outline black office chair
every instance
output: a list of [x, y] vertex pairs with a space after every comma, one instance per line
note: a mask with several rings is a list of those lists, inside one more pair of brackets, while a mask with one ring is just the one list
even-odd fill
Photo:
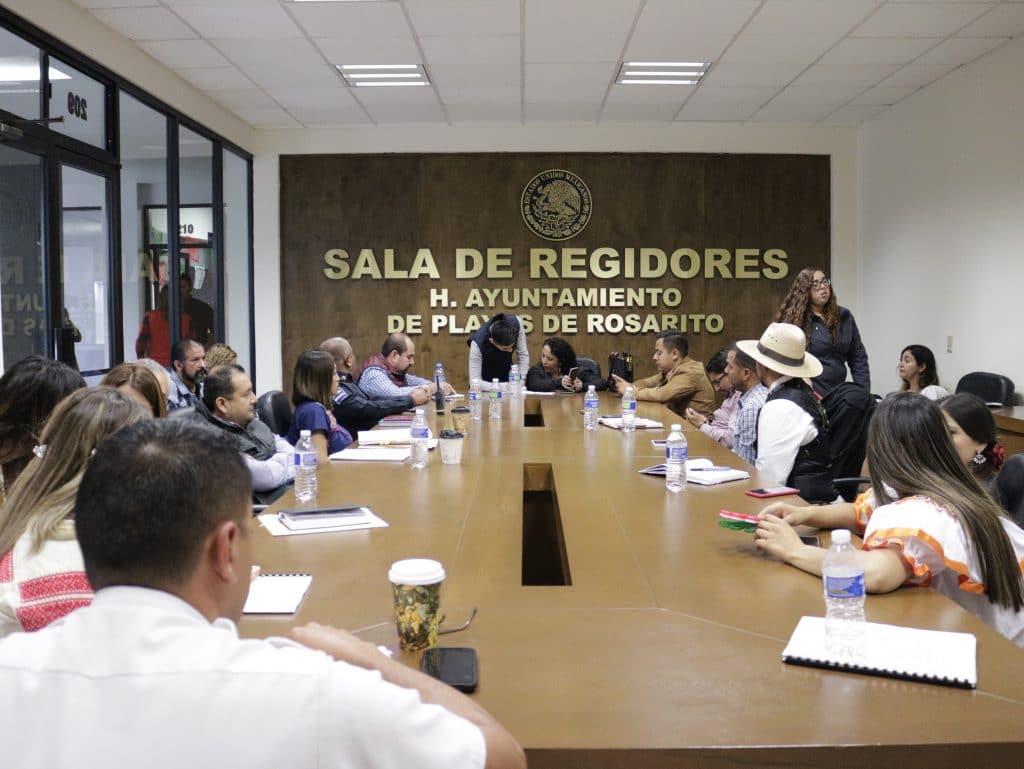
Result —
[[286, 395], [281, 390], [271, 390], [258, 397], [256, 404], [256, 411], [259, 418], [276, 434], [284, 437], [288, 431], [292, 416], [292, 406]]
[[985, 372], [972, 372], [963, 376], [956, 385], [956, 393], [966, 392], [976, 395], [987, 403], [998, 403], [1004, 405], [1009, 405], [1013, 402], [1015, 389], [1014, 382], [1004, 375]]
[[1001, 505], [1018, 525], [1024, 527], [1024, 454], [1017, 454], [1008, 458], [1000, 469], [995, 481], [997, 495]]

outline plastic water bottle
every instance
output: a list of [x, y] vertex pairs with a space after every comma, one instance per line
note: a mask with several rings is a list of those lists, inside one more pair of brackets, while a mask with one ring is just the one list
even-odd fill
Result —
[[439, 385], [439, 389], [443, 392], [446, 381], [445, 369], [441, 362], [437, 362], [435, 365], [434, 381]]
[[482, 413], [481, 382], [479, 378], [474, 378], [471, 383], [469, 394], [469, 402], [471, 413], [471, 419], [474, 421], [481, 421]]
[[435, 391], [434, 395], [435, 409], [436, 414], [440, 415], [444, 414], [445, 410], [444, 381], [444, 376], [443, 369], [439, 368], [435, 370]]
[[621, 428], [623, 432], [631, 432], [635, 430], [636, 405], [635, 391], [632, 386], [628, 386], [622, 398], [621, 405], [622, 412], [621, 423]]
[[294, 452], [295, 473], [294, 480], [294, 491], [297, 501], [301, 503], [309, 502], [316, 499], [318, 491], [317, 468], [317, 453], [312, 443], [310, 430], [302, 430]]
[[519, 369], [518, 364], [511, 364], [509, 371], [508, 379], [509, 385], [509, 391], [510, 397], [515, 398], [519, 397]]
[[666, 451], [666, 478], [665, 482], [667, 490], [676, 493], [685, 491], [687, 478], [686, 462], [688, 458], [688, 445], [687, 440], [680, 424], [673, 424], [668, 438], [665, 445]]
[[501, 391], [498, 379], [494, 378], [492, 381], [492, 387], [489, 393], [489, 421], [500, 421], [502, 417], [501, 414]]
[[592, 431], [597, 429], [598, 422], [599, 400], [594, 385], [589, 386], [584, 398], [584, 431]]
[[863, 640], [865, 616], [864, 610], [865, 594], [864, 571], [859, 552], [850, 544], [850, 532], [844, 528], [832, 531], [831, 546], [822, 563], [823, 590], [826, 607], [826, 620], [825, 625], [826, 645], [829, 650], [844, 656], [856, 656], [860, 651], [860, 646]]
[[417, 408], [410, 431], [411, 443], [411, 463], [414, 468], [425, 468], [428, 463], [428, 448], [429, 432], [423, 408]]

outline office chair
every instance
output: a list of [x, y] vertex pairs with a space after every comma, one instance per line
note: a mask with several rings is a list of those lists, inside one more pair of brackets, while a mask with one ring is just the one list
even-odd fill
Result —
[[995, 481], [997, 493], [1001, 505], [1018, 525], [1024, 527], [1024, 454], [1017, 454], [1008, 458], [1000, 469]]
[[1014, 384], [1009, 378], [1003, 375], [985, 372], [972, 372], [963, 376], [956, 385], [956, 393], [966, 392], [976, 395], [987, 403], [998, 403], [1004, 405], [1010, 405], [1013, 401], [1015, 389]]
[[256, 411], [260, 419], [276, 434], [284, 437], [288, 431], [292, 416], [292, 406], [286, 395], [281, 390], [271, 390], [259, 396], [256, 403]]

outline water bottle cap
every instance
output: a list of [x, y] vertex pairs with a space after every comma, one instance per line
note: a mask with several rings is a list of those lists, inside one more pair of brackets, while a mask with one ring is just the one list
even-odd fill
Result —
[[672, 424], [671, 427], [671, 431], [680, 431], [683, 429], [682, 428], [681, 424]]
[[424, 409], [422, 408], [416, 408], [415, 410], [415, 414], [418, 415], [423, 415], [424, 413]]
[[845, 529], [837, 529], [832, 532], [831, 540], [833, 544], [841, 545], [850, 543], [851, 537], [850, 531]]
[[300, 438], [312, 437], [311, 436], [311, 431], [309, 430], [300, 430]]

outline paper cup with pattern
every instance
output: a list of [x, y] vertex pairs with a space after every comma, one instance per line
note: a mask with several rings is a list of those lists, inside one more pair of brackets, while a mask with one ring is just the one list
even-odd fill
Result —
[[439, 561], [417, 558], [394, 562], [389, 571], [389, 579], [392, 585], [397, 632], [401, 648], [408, 651], [415, 651], [437, 646], [437, 636], [441, 587], [446, 575], [442, 565]]

